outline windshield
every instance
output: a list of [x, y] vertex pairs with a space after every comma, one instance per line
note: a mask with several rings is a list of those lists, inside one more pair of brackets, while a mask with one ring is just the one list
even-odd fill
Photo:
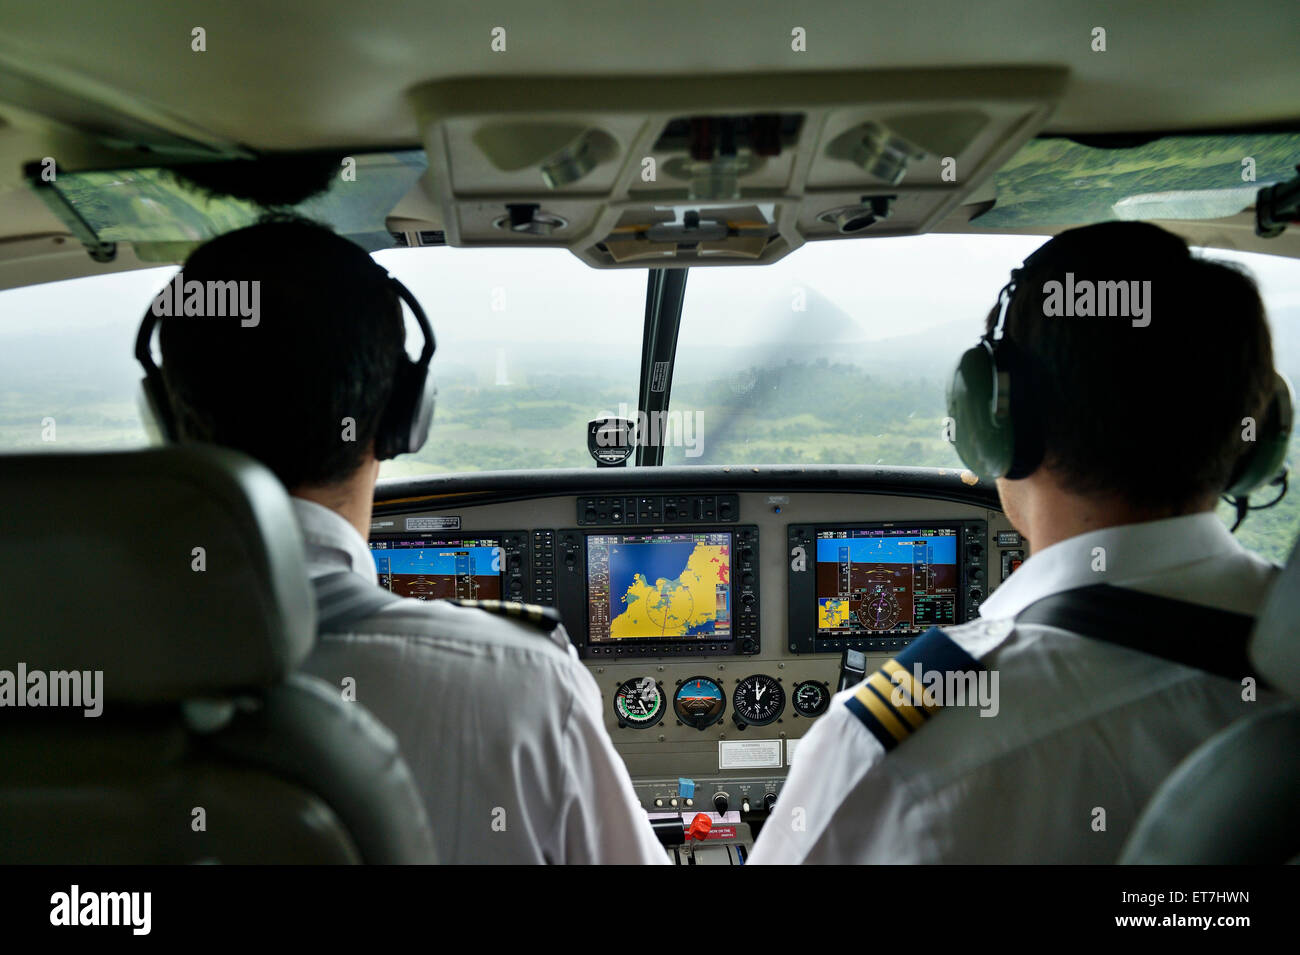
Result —
[[381, 477], [460, 471], [594, 466], [587, 450], [586, 423], [601, 413], [615, 414], [621, 405], [636, 409], [646, 281], [640, 270], [603, 271], [590, 268], [566, 250], [454, 249], [400, 249], [376, 253], [375, 259], [412, 290], [423, 306], [435, 331], [438, 347], [432, 367], [439, 390], [433, 428], [425, 449], [382, 464]]
[[[984, 317], [1010, 271], [1045, 239], [1025, 236], [935, 236], [809, 244], [768, 268], [694, 268], [687, 283], [669, 407], [679, 426], [667, 429], [665, 464], [862, 464], [962, 467], [942, 432], [946, 382], [955, 360], [980, 334]], [[424, 450], [383, 464], [381, 475], [594, 466], [586, 449], [586, 422], [599, 415], [636, 414], [646, 285], [644, 270], [592, 270], [565, 250], [425, 249], [380, 251], [375, 258], [414, 291], [428, 313], [439, 340], [433, 367], [440, 393], [433, 431]], [[140, 374], [131, 355], [136, 327], [152, 296], [176, 270], [172, 266], [0, 291], [0, 449], [11, 451], [129, 448], [147, 444], [136, 397]], [[1249, 267], [1260, 284], [1272, 324], [1277, 365], [1300, 382], [1300, 262], [1283, 257], [1207, 251]], [[1274, 560], [1284, 559], [1300, 525], [1300, 500], [1292, 495], [1276, 508], [1252, 514], [1239, 536]]]
[[[683, 426], [666, 429], [665, 464], [865, 464], [964, 468], [953, 447], [943, 436], [946, 386], [958, 358], [982, 333], [986, 316], [1009, 273], [1046, 239], [1028, 236], [934, 235], [890, 240], [810, 244], [765, 269], [694, 269], [687, 284], [671, 404]], [[1274, 256], [1199, 249], [1198, 254], [1230, 260], [1245, 266], [1257, 280], [1269, 315], [1277, 368], [1300, 382], [1300, 261]], [[1300, 498], [1288, 495], [1276, 508], [1254, 512], [1238, 534], [1245, 544], [1273, 559], [1284, 562], [1300, 527]], [[1252, 502], [1265, 503], [1274, 492], [1264, 488]], [[1293, 432], [1290, 456], [1295, 459], [1298, 438]], [[1225, 504], [1221, 515], [1231, 524], [1232, 512]]]
[[[672, 396], [672, 408], [695, 416], [696, 447], [680, 442], [665, 449], [665, 464], [866, 464], [962, 467], [952, 445], [942, 437], [946, 379], [960, 354], [979, 337], [984, 316], [1010, 270], [1045, 240], [1020, 236], [929, 236], [886, 240], [813, 243], [764, 269], [693, 269], [687, 285]], [[935, 270], [942, 269], [943, 281], [934, 281]]]

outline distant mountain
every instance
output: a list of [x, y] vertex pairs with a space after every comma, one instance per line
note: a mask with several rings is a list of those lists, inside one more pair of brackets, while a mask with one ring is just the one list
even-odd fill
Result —
[[921, 331], [867, 343], [855, 360], [868, 365], [882, 365], [913, 370], [922, 373], [949, 372], [963, 351], [975, 344], [982, 330], [978, 321], [965, 317], [929, 327]]
[[[811, 286], [805, 285], [802, 289], [803, 300], [797, 303], [793, 292], [787, 300], [776, 299], [769, 301], [756, 321], [749, 324], [747, 340], [778, 343], [784, 345], [795, 343], [801, 345], [863, 342], [867, 337], [865, 327], [847, 312]], [[802, 304], [803, 310], [796, 310], [796, 304]]]

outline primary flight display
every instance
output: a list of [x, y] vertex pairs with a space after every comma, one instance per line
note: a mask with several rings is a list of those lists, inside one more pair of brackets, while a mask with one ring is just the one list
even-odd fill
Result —
[[912, 633], [956, 622], [957, 566], [957, 528], [820, 528], [816, 542], [817, 634], [836, 635], [898, 631]]
[[481, 539], [464, 538], [453, 540], [410, 539], [372, 540], [370, 546], [380, 586], [402, 596], [426, 600], [449, 599], [501, 600], [502, 594], [503, 550], [499, 539], [485, 537]]

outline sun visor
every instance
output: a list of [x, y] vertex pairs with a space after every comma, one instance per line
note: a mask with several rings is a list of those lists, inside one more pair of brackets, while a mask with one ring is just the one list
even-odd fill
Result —
[[1059, 136], [1039, 138], [1025, 144], [990, 180], [996, 202], [970, 220], [973, 228], [1004, 231], [1071, 227], [1112, 220], [1151, 221], [1224, 219], [1255, 205], [1260, 188], [1292, 180], [1300, 153], [1300, 132], [1242, 132], [1227, 134], [1172, 135], [1152, 136], [1141, 142], [1107, 142], [1106, 136], [1084, 141]]
[[[110, 255], [114, 242], [130, 243], [143, 261], [175, 262], [183, 260], [193, 248], [212, 237], [253, 224], [270, 209], [295, 213], [325, 224], [371, 251], [392, 247], [394, 241], [385, 224], [386, 216], [412, 188], [427, 166], [422, 150], [365, 154], [291, 156], [209, 163], [182, 171], [164, 166], [71, 172], [34, 162], [25, 169], [29, 184], [74, 235], [95, 254]], [[310, 183], [302, 184], [294, 174], [297, 166], [310, 171]]]

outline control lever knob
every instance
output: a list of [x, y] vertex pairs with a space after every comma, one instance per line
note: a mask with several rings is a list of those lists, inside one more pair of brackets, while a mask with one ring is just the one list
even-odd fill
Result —
[[724, 816], [729, 810], [729, 795], [724, 792], [719, 792], [713, 796], [713, 804], [717, 813]]
[[694, 841], [703, 841], [711, 830], [712, 826], [712, 822], [707, 815], [703, 813], [699, 813], [693, 819], [690, 825], [685, 832], [685, 838], [687, 842]]
[[777, 801], [777, 797], [775, 793], [769, 791], [763, 796], [764, 808], [769, 812], [773, 811], [774, 808]]

